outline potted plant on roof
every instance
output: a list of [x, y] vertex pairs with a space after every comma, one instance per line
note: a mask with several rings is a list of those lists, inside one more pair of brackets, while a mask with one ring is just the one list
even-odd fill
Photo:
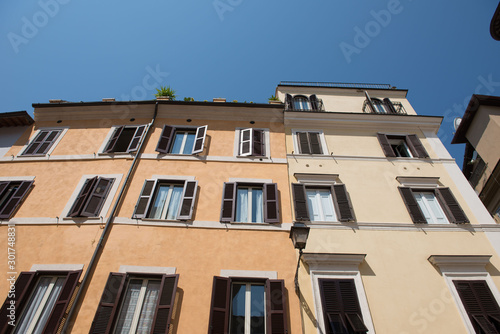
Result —
[[175, 94], [175, 90], [171, 89], [170, 86], [160, 86], [160, 89], [155, 89], [157, 90], [157, 94], [155, 94], [156, 98], [159, 100], [175, 100], [176, 96]]
[[274, 95], [272, 95], [268, 100], [269, 104], [282, 104], [282, 103], [279, 99], [279, 98]]

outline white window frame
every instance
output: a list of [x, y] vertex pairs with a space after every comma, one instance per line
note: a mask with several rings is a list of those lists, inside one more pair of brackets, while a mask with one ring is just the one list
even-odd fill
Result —
[[[61, 217], [66, 220], [84, 219], [85, 220], [97, 220], [102, 217], [106, 217], [116, 193], [117, 193], [123, 174], [86, 174], [81, 177], [77, 185], [63, 210], [60, 216]], [[103, 205], [100, 211], [99, 217], [67, 217], [82, 188], [86, 180], [97, 176], [98, 177], [114, 179], [114, 181]]]
[[[306, 184], [306, 200], [309, 201], [308, 190], [316, 191], [315, 200], [319, 208], [319, 212], [320, 218], [319, 220], [313, 220], [314, 215], [312, 211], [313, 211], [311, 207], [309, 207], [310, 212], [309, 213], [310, 217], [309, 218], [311, 222], [338, 222], [338, 215], [336, 211], [332, 193], [331, 188], [323, 188], [316, 186], [311, 186]], [[322, 202], [321, 198], [321, 194], [318, 192], [322, 190], [329, 192], [329, 200], [332, 206], [332, 210], [335, 216], [333, 220], [329, 220], [325, 219], [325, 209]]]
[[[414, 157], [405, 140], [401, 139], [394, 139], [388, 138], [388, 141], [396, 157], [407, 158], [414, 158]], [[395, 145], [399, 146], [401, 144], [403, 145], [408, 156], [402, 157], [404, 156], [398, 156], [398, 151], [397, 151], [391, 146]]]
[[[183, 135], [181, 146], [178, 153], [169, 152], [169, 154], [182, 155], [190, 155], [194, 154], [192, 153], [194, 146], [196, 142], [196, 136], [197, 130], [193, 129], [193, 130], [186, 128], [182, 127], [184, 128], [174, 129], [171, 145], [170, 149], [169, 147], [170, 152], [173, 148], [176, 140], [176, 135], [182, 133]], [[194, 132], [193, 148], [191, 149], [191, 153], [182, 153], [184, 150], [187, 139], [189, 134]]]
[[500, 305], [500, 293], [485, 267], [492, 255], [459, 255], [455, 256], [439, 255], [432, 255], [427, 259], [430, 263], [439, 268], [457, 306], [469, 334], [476, 334], [468, 314], [463, 305], [460, 297], [453, 281], [461, 280], [465, 281], [476, 280], [482, 280], [486, 282], [498, 305]]
[[[326, 142], [323, 130], [315, 129], [292, 129], [293, 147], [294, 149], [293, 154], [302, 155], [329, 155], [329, 153]], [[299, 132], [306, 132], [317, 133], [319, 134], [321, 149], [323, 153], [321, 154], [315, 154], [299, 153], [300, 151], [300, 147], [297, 134]]]
[[[19, 152], [17, 155], [18, 158], [42, 158], [51, 155], [54, 150], [68, 130], [70, 126], [62, 126], [60, 127], [42, 127], [35, 131], [29, 139], [28, 141]], [[38, 135], [42, 131], [53, 131], [55, 130], [62, 130], [54, 142], [51, 146], [46, 154], [42, 155], [22, 155], [31, 143]]]
[[251, 128], [238, 127], [235, 130], [235, 136], [233, 152], [233, 156], [238, 158], [261, 159], [266, 158], [270, 158], [270, 132], [268, 128], [252, 128], [251, 129], [263, 131], [264, 141], [264, 145], [265, 155], [260, 156], [246, 155], [240, 155], [241, 149], [241, 136], [242, 130], [250, 129]]
[[[416, 201], [425, 217], [424, 211], [420, 203], [421, 203], [429, 213], [430, 217], [430, 220], [427, 220], [427, 224], [450, 224], [450, 223], [446, 214], [442, 207], [440, 202], [436, 196], [435, 192], [430, 189], [427, 191], [424, 189], [418, 189], [412, 192]], [[432, 194], [435, 202], [445, 220], [444, 222], [439, 222], [432, 209], [427, 198], [422, 195], [426, 194]], [[421, 199], [421, 202], [417, 199], [416, 195], [420, 195]]]
[[108, 153], [104, 152], [104, 151], [113, 135], [116, 129], [122, 126], [126, 128], [129, 127], [133, 127], [137, 128], [141, 126], [146, 126], [146, 127], [142, 136], [146, 135], [147, 124], [131, 124], [127, 125], [123, 124], [121, 125], [115, 125], [111, 126], [110, 130], [109, 130], [107, 135], [100, 147], [98, 151], [99, 156], [100, 155], [131, 155], [136, 153], [135, 151], [133, 152], [116, 152]]
[[334, 254], [304, 253], [302, 258], [305, 263], [309, 266], [311, 283], [313, 290], [314, 307], [318, 326], [317, 331], [318, 334], [326, 333], [324, 326], [324, 319], [319, 281], [319, 279], [353, 279], [355, 284], [358, 299], [364, 324], [368, 329], [367, 334], [375, 334], [373, 322], [371, 317], [367, 299], [359, 269], [359, 265], [364, 261], [366, 254]]

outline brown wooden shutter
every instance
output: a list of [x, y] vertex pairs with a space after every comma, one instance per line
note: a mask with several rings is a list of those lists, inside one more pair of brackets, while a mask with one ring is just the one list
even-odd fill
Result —
[[310, 149], [309, 141], [309, 137], [307, 132], [297, 132], [297, 138], [298, 144], [300, 151], [299, 153], [302, 154], [310, 154], [312, 153]]
[[208, 334], [227, 334], [229, 327], [230, 299], [230, 291], [231, 283], [229, 278], [214, 276], [212, 292], [212, 298], [210, 312], [210, 316]]
[[0, 198], [3, 197], [3, 192], [7, 187], [10, 183], [9, 181], [0, 181]]
[[58, 129], [59, 130], [50, 130], [40, 131], [33, 141], [29, 144], [25, 151], [21, 155], [45, 155], [58, 137], [62, 130]]
[[253, 139], [252, 133], [253, 129], [252, 128], [248, 128], [246, 129], [241, 129], [240, 132], [240, 136], [239, 151], [240, 149], [239, 155], [242, 156], [248, 156], [252, 155], [253, 146], [252, 143], [252, 137]]
[[264, 209], [264, 222], [269, 223], [280, 223], [279, 211], [278, 192], [276, 183], [267, 183], [263, 185]]
[[266, 280], [266, 317], [267, 315], [266, 333], [273, 334], [284, 334], [288, 333], [288, 326], [287, 311], [286, 309], [287, 303], [284, 286], [284, 280]]
[[179, 208], [177, 219], [182, 220], [190, 220], [192, 217], [193, 210], [195, 202], [197, 190], [198, 181], [186, 181], [184, 187], [183, 192], [180, 209]]
[[293, 106], [292, 97], [290, 94], [286, 94], [285, 97], [285, 110], [293, 110]]
[[85, 205], [82, 210], [80, 215], [84, 217], [97, 217], [106, 199], [106, 197], [113, 183], [114, 179], [104, 178], [99, 177], [92, 191], [89, 195]]
[[397, 114], [396, 108], [395, 110], [393, 103], [390, 100], [389, 98], [384, 98], [383, 101], [385, 105], [387, 112], [393, 114]]
[[427, 223], [427, 222], [412, 192], [411, 188], [407, 187], [399, 187], [399, 190], [402, 196], [404, 202], [410, 215], [413, 222], [414, 223]]
[[309, 216], [305, 186], [302, 184], [296, 183], [292, 183], [292, 190], [294, 202], [295, 220], [300, 221], [308, 221], [310, 220]]
[[140, 196], [136, 205], [134, 213], [132, 218], [145, 218], [151, 201], [156, 182], [156, 180], [145, 180]]
[[132, 152], [137, 150], [140, 143], [142, 137], [143, 137], [146, 126], [144, 125], [137, 127], [135, 132], [126, 151], [127, 153]]
[[192, 154], [198, 154], [203, 152], [206, 135], [207, 128], [208, 126], [206, 125], [204, 126], [198, 127], [196, 133], [194, 146]]
[[320, 139], [320, 135], [319, 133], [311, 132], [309, 133], [308, 133], [311, 150], [310, 152], [313, 154], [321, 154], [323, 153], [321, 148]]
[[22, 181], [14, 193], [9, 200], [8, 200], [0, 211], [0, 219], [6, 219], [10, 218], [22, 202], [31, 188], [34, 181]]
[[33, 288], [36, 283], [36, 279], [37, 277], [36, 272], [21, 272], [18, 277], [15, 283], [15, 293], [8, 293], [7, 298], [0, 309], [0, 319], [2, 319], [0, 322], [0, 333], [4, 334], [9, 333], [15, 328], [7, 323], [11, 320], [8, 316], [10, 314], [10, 310], [8, 310], [8, 307], [11, 306], [11, 300], [15, 301], [15, 308], [16, 312], [15, 323], [18, 323], [20, 314], [25, 303], [27, 302]]
[[361, 310], [356, 289], [355, 284], [353, 279], [342, 279], [338, 281], [340, 294], [341, 296], [346, 321], [350, 326], [356, 333], [366, 333], [368, 330], [363, 322], [361, 314]]
[[459, 224], [464, 223], [469, 223], [468, 219], [453, 195], [449, 188], [437, 188], [437, 193], [440, 199], [440, 202], [444, 204], [447, 214], [451, 220], [451, 222]]
[[126, 274], [122, 273], [110, 273], [95, 315], [90, 332], [90, 334], [109, 334], [112, 330], [113, 320], [119, 309], [119, 301], [125, 285], [126, 278]]
[[168, 334], [170, 331], [171, 320], [176, 293], [177, 288], [177, 284], [179, 275], [163, 275], [161, 283], [161, 288], [159, 292], [159, 297], [154, 319], [153, 322], [153, 334]]
[[406, 141], [408, 145], [412, 151], [412, 154], [416, 157], [421, 158], [425, 158], [429, 157], [428, 153], [427, 152], [419, 139], [417, 135], [414, 134], [406, 136], [408, 141]]
[[396, 155], [393, 150], [390, 144], [386, 135], [378, 132], [377, 137], [384, 153], [386, 157], [396, 157]]
[[223, 188], [223, 197], [221, 211], [221, 215], [220, 222], [230, 222], [234, 221], [235, 209], [236, 201], [237, 183], [224, 183]]
[[344, 222], [355, 221], [354, 211], [353, 210], [349, 196], [347, 192], [345, 184], [333, 184], [333, 189], [335, 200], [339, 215], [339, 221]]
[[53, 307], [53, 309], [42, 333], [51, 334], [56, 334], [66, 311], [70, 302], [76, 287], [78, 283], [78, 280], [82, 272], [81, 270], [79, 271], [71, 271], [66, 275], [66, 279], [56, 302]]
[[175, 127], [164, 125], [158, 144], [157, 143], [156, 151], [160, 153], [169, 153], [168, 151], [170, 147], [170, 144], [174, 135], [175, 131]]
[[40, 131], [31, 143], [30, 143], [22, 154], [23, 155], [34, 155], [38, 148], [47, 136], [49, 133], [49, 131]]
[[81, 190], [74, 203], [68, 214], [68, 217], [75, 217], [80, 215], [81, 211], [87, 200], [89, 195], [94, 187], [98, 179], [98, 177], [97, 176], [90, 179], [87, 179], [84, 184]]
[[110, 153], [114, 151], [116, 143], [117, 143], [119, 137], [123, 131], [125, 127], [126, 126], [119, 126], [121, 127], [117, 127], [114, 132], [105, 149], [104, 148], [104, 153]]
[[317, 96], [315, 94], [311, 94], [309, 98], [311, 105], [312, 110], [317, 111], [319, 110], [319, 102]]
[[263, 156], [265, 155], [264, 136], [264, 131], [255, 129], [253, 131], [253, 144], [252, 142], [253, 150], [252, 155], [257, 156]]

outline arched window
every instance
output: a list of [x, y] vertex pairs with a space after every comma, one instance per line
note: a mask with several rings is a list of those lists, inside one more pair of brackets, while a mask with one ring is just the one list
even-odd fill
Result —
[[375, 98], [373, 98], [371, 99], [374, 106], [376, 112], [379, 113], [389, 113], [389, 112], [386, 108], [386, 106], [382, 100]]
[[293, 106], [294, 110], [311, 110], [311, 105], [308, 98], [304, 96], [300, 95], [298, 95], [293, 97]]

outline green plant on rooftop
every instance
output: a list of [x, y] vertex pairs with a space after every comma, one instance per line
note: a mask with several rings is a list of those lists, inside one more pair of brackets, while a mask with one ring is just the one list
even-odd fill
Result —
[[187, 102], [194, 102], [194, 98], [192, 97], [184, 97], [184, 101]]
[[169, 87], [171, 86], [160, 86], [160, 89], [155, 89], [157, 90], [157, 94], [154, 95], [157, 97], [169, 97], [171, 101], [172, 100], [175, 100], [176, 97], [175, 92], [177, 92]]
[[271, 101], [280, 101], [279, 98], [274, 95], [271, 95], [268, 100]]

